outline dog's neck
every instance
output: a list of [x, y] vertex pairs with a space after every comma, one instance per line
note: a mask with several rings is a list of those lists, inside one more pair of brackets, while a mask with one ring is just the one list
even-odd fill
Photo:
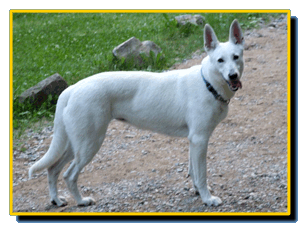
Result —
[[212, 65], [208, 65], [210, 64], [209, 56], [207, 56], [203, 59], [202, 64], [202, 72], [205, 79], [206, 80], [209, 82], [218, 93], [218, 94], [222, 96], [223, 99], [228, 100], [229, 100], [234, 96], [235, 92], [231, 91], [228, 85], [222, 76], [222, 74], [219, 74], [211, 75], [218, 72], [213, 69], [214, 68]]

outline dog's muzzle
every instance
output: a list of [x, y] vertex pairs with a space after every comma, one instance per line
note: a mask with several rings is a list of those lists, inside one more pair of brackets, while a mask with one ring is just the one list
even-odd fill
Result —
[[242, 84], [238, 77], [238, 74], [236, 73], [232, 74], [230, 74], [229, 77], [229, 81], [226, 80], [227, 84], [228, 84], [230, 89], [235, 92], [236, 91], [240, 88], [242, 88]]

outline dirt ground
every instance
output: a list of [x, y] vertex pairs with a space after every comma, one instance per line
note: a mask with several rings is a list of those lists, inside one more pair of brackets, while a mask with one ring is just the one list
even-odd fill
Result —
[[[208, 207], [203, 204], [199, 196], [195, 195], [191, 179], [186, 177], [188, 169], [188, 138], [176, 138], [138, 129], [125, 123], [114, 121], [110, 124], [106, 138], [101, 149], [91, 162], [84, 169], [79, 178], [78, 186], [84, 196], [91, 196], [96, 200], [96, 204], [88, 207], [77, 207], [74, 200], [68, 191], [61, 175], [59, 179], [59, 194], [65, 197], [68, 202], [67, 206], [59, 208], [50, 204], [49, 197], [46, 171], [37, 175], [32, 180], [27, 180], [29, 167], [46, 152], [51, 141], [52, 127], [48, 125], [38, 133], [28, 129], [22, 140], [14, 140], [13, 177], [13, 212], [20, 212], [287, 212], [287, 36], [286, 17], [282, 17], [259, 29], [246, 31], [244, 35], [246, 43], [244, 52], [245, 68], [242, 80], [243, 88], [239, 90], [231, 101], [228, 117], [218, 125], [210, 139], [208, 150], [208, 182], [214, 195], [220, 197], [223, 201], [222, 205], [215, 207]], [[201, 62], [203, 55], [198, 56], [197, 51], [191, 59], [177, 65], [173, 68], [186, 68]]]

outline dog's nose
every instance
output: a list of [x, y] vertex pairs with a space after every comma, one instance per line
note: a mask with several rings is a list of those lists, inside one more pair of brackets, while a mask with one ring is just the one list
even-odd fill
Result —
[[230, 80], [236, 80], [238, 78], [238, 74], [236, 73], [232, 74], [230, 74], [229, 77]]

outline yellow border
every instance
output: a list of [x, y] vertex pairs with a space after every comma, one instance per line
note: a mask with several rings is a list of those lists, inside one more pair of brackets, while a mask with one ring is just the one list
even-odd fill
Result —
[[[245, 9], [247, 10], [10, 10], [10, 215], [13, 216], [142, 216], [140, 215], [148, 216], [289, 216], [291, 212], [291, 193], [290, 195], [291, 187], [291, 166], [290, 162], [291, 158], [291, 103], [291, 95], [290, 91], [291, 85], [290, 75], [291, 77], [290, 64], [291, 66], [290, 57], [290, 34], [291, 30], [290, 25], [291, 14], [290, 10], [251, 10]], [[249, 212], [251, 213], [243, 212], [232, 213], [226, 212], [198, 212], [194, 213], [190, 212], [186, 213], [174, 212], [160, 212], [156, 213], [140, 212], [111, 212], [104, 213], [74, 212], [30, 212], [13, 212], [13, 112], [13, 70], [13, 13], [287, 13], [287, 38], [288, 42], [287, 49], [287, 101], [287, 129], [288, 127], [287, 140], [288, 143], [287, 148], [287, 188], [287, 212], [273, 212], [269, 213], [265, 212]]]
[[291, 42], [291, 27], [290, 10], [288, 14], [287, 25], [287, 207], [288, 205], [287, 210], [288, 214], [291, 214], [291, 149], [291, 98]]
[[57, 10], [42, 9], [38, 10], [10, 10], [10, 13], [286, 13], [290, 16], [290, 10], [284, 9], [286, 10], [247, 10], [249, 9], [241, 10], [183, 10], [179, 9], [171, 10], [142, 10], [144, 9], [132, 10], [128, 9], [124, 10], [115, 10], [117, 9], [109, 10], [79, 10], [81, 9], [75, 10], [66, 9], [62, 10]]
[[10, 215], [11, 215], [15, 214], [13, 212], [13, 103], [12, 105], [13, 101], [13, 14], [14, 13], [10, 12], [10, 85], [9, 89], [10, 95], [10, 105], [9, 110], [10, 108], [10, 158], [9, 162], [10, 170]]

